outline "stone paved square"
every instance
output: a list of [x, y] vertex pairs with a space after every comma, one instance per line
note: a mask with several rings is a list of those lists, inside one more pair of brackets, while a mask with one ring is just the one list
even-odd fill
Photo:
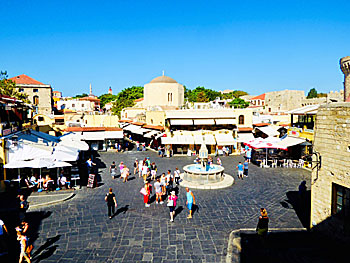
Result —
[[[286, 192], [297, 191], [299, 183], [306, 179], [308, 188], [310, 187], [310, 172], [302, 169], [289, 169], [285, 168], [263, 169], [251, 164], [249, 168], [249, 177], [242, 180], [237, 179], [235, 166], [244, 158], [240, 156], [222, 157], [226, 173], [234, 175], [236, 182], [233, 186], [220, 190], [201, 190], [193, 189], [198, 209], [191, 220], [187, 219], [188, 212], [185, 202], [185, 189], [180, 187], [177, 209], [178, 213], [173, 223], [169, 221], [169, 211], [165, 203], [163, 205], [152, 203], [148, 209], [144, 207], [142, 196], [139, 192], [144, 183], [141, 178], [131, 176], [130, 181], [123, 183], [121, 179], [112, 179], [108, 171], [109, 166], [114, 160], [118, 165], [121, 160], [133, 171], [133, 160], [148, 157], [158, 165], [158, 174], [169, 169], [174, 171], [177, 166], [181, 170], [184, 165], [193, 163], [193, 157], [159, 158], [155, 152], [132, 152], [122, 153], [101, 153], [99, 158], [107, 168], [100, 169], [102, 185], [94, 189], [84, 188], [77, 191], [74, 198], [59, 204], [43, 208], [31, 209], [28, 213], [43, 212], [50, 212], [50, 215], [42, 220], [38, 230], [38, 237], [35, 241], [34, 259], [38, 262], [197, 262], [225, 262], [227, 251], [229, 235], [232, 230], [243, 228], [255, 228], [259, 214], [260, 207], [266, 207], [269, 214], [271, 228], [302, 228], [303, 226], [294, 210], [280, 205], [287, 200]], [[104, 197], [110, 187], [112, 187], [118, 201], [118, 213], [111, 221], [107, 216], [107, 209]]]

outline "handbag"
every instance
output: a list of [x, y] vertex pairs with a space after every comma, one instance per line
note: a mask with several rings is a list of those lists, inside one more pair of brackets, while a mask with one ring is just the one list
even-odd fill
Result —
[[144, 195], [147, 195], [148, 194], [145, 188], [141, 188], [140, 193]]
[[174, 205], [174, 200], [170, 199], [169, 198], [167, 205], [169, 207], [175, 206]]

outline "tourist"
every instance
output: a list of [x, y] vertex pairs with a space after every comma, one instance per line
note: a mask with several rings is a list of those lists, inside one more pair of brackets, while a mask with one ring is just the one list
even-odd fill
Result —
[[17, 240], [19, 241], [20, 245], [20, 250], [19, 263], [20, 263], [23, 261], [23, 257], [28, 263], [31, 263], [30, 255], [27, 251], [28, 242], [28, 238], [24, 235], [20, 232], [22, 231], [17, 231]]
[[145, 157], [145, 162], [148, 168], [150, 169], [151, 168], [151, 164], [150, 159], [148, 156], [146, 159]]
[[186, 187], [186, 197], [187, 199], [186, 204], [189, 210], [189, 216], [186, 218], [190, 219], [192, 218], [193, 210], [193, 205], [195, 205], [195, 199], [194, 194], [190, 191], [188, 187]]
[[243, 164], [244, 168], [244, 169], [243, 173], [245, 177], [248, 177], [248, 168], [249, 164], [247, 159], [246, 159]]
[[135, 176], [137, 172], [138, 174], [139, 168], [139, 163], [137, 157], [134, 162], [134, 174]]
[[175, 212], [176, 202], [178, 198], [175, 194], [175, 191], [171, 191], [171, 195], [169, 197], [167, 203], [168, 208], [169, 206], [170, 214], [170, 221], [173, 222], [174, 220]]
[[0, 256], [8, 253], [8, 250], [7, 241], [5, 237], [5, 234], [8, 235], [8, 231], [3, 221], [0, 218]]
[[141, 159], [138, 164], [138, 171], [139, 177], [141, 177], [143, 165], [143, 160]]
[[92, 167], [97, 165], [93, 162], [92, 161], [91, 156], [86, 162], [88, 170], [88, 174], [94, 173], [93, 169], [94, 168]]
[[269, 220], [266, 209], [265, 208], [261, 208], [260, 210], [261, 216], [260, 214], [257, 226], [256, 231], [259, 236], [264, 237], [267, 235], [268, 230], [268, 226]]
[[70, 181], [68, 181], [66, 176], [63, 174], [63, 175], [59, 177], [59, 185], [62, 189], [63, 185], [66, 189], [68, 189], [72, 188], [70, 186]]
[[129, 168], [126, 166], [125, 165], [121, 173], [121, 178], [123, 178], [123, 183], [126, 183], [124, 182], [128, 181], [129, 172]]
[[167, 194], [171, 193], [169, 192], [172, 191], [173, 187], [173, 175], [171, 174], [171, 170], [169, 170], [167, 171], [166, 180], [166, 186]]
[[158, 155], [161, 156], [162, 156], [162, 147], [160, 146], [158, 146]]
[[137, 140], [136, 145], [137, 151], [140, 151], [140, 144]]
[[160, 180], [161, 185], [162, 189], [162, 195], [165, 195], [166, 191], [166, 178], [165, 173], [162, 173]]
[[142, 143], [142, 151], [146, 151], [146, 144], [144, 143]]
[[222, 162], [220, 158], [218, 156], [217, 160], [217, 164], [221, 166], [222, 166]]
[[162, 200], [162, 186], [160, 182], [160, 181], [159, 177], [154, 184], [154, 186], [156, 194], [156, 204], [160, 203], [161, 204], [165, 203]]
[[146, 181], [144, 186], [141, 190], [140, 193], [144, 194], [143, 195], [145, 207], [150, 207], [149, 200], [150, 202], [151, 187], [150, 183], [147, 181]]
[[124, 168], [124, 164], [122, 160], [119, 165], [119, 167], [120, 175], [121, 175]]
[[26, 211], [29, 209], [29, 204], [25, 199], [23, 195], [20, 195], [19, 197], [20, 201], [19, 206], [19, 216], [21, 221], [24, 220]]
[[251, 160], [251, 156], [252, 152], [251, 148], [248, 147], [247, 151], [246, 152], [246, 159], [248, 162], [249, 164]]
[[51, 185], [49, 184], [52, 184], [54, 182], [50, 177], [49, 175], [46, 175], [45, 179], [43, 181], [43, 189], [46, 190], [53, 190], [48, 188], [53, 188], [49, 186]]
[[105, 197], [105, 201], [107, 202], [108, 212], [109, 219], [113, 218], [112, 217], [115, 213], [115, 208], [117, 207], [117, 203], [115, 195], [112, 190], [112, 188], [109, 188], [109, 192], [107, 193]]
[[122, 148], [121, 144], [118, 144], [118, 152], [121, 152], [122, 150]]
[[244, 167], [242, 163], [240, 161], [239, 163], [236, 167], [238, 170], [238, 178], [243, 180], [243, 171]]
[[179, 185], [180, 175], [180, 171], [178, 167], [177, 166], [174, 172], [174, 179], [176, 184]]
[[157, 167], [154, 161], [151, 165], [150, 169], [151, 171], [151, 180], [155, 180], [156, 179]]
[[142, 176], [144, 180], [145, 182], [147, 178], [148, 169], [147, 164], [148, 163], [144, 162], [142, 168]]
[[30, 183], [33, 185], [37, 186], [38, 184], [38, 180], [37, 176], [38, 178], [37, 174], [33, 174], [30, 179]]
[[209, 166], [213, 164], [213, 161], [210, 155], [208, 158], [208, 162], [207, 163]]
[[117, 177], [116, 166], [115, 162], [114, 160], [110, 166], [110, 170], [109, 168], [110, 172], [110, 174], [113, 179], [115, 179], [116, 175]]

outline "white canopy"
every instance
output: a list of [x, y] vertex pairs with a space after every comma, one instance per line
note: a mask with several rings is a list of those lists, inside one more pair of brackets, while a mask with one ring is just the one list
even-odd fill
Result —
[[72, 162], [77, 161], [77, 160], [79, 156], [79, 152], [66, 151], [56, 150], [55, 150], [52, 155], [52, 157], [54, 160], [63, 161], [70, 161]]
[[104, 140], [105, 138], [105, 132], [103, 131], [96, 131], [94, 132], [83, 132], [83, 135], [82, 140], [95, 141]]
[[196, 134], [195, 136], [194, 134], [194, 141], [196, 145], [200, 145], [205, 142], [204, 141], [203, 135]]
[[127, 131], [133, 132], [139, 129], [141, 129], [141, 126], [131, 124], [129, 125], [122, 130]]
[[215, 145], [216, 143], [214, 136], [211, 134], [205, 134], [204, 136], [204, 140], [206, 145]]
[[290, 136], [286, 136], [285, 138], [280, 141], [280, 145], [281, 145], [286, 148], [306, 142], [306, 140], [302, 138], [294, 137]]
[[269, 126], [264, 126], [266, 127], [256, 127], [256, 129], [260, 130], [262, 132], [271, 137], [278, 136], [280, 133], [275, 129]]
[[143, 135], [143, 134], [152, 131], [150, 129], [142, 128], [132, 131], [131, 132], [135, 134]]
[[254, 137], [252, 133], [238, 133], [237, 143], [238, 142], [248, 142], [254, 139]]
[[37, 158], [37, 159], [30, 160], [26, 161], [14, 161], [4, 165], [5, 168], [42, 168], [51, 166], [53, 162], [52, 160], [44, 159]]
[[68, 167], [72, 166], [71, 164], [63, 161], [54, 161], [51, 166], [47, 167], [48, 168], [57, 168], [64, 167]]
[[214, 119], [194, 119], [194, 125], [215, 125]]
[[78, 140], [64, 139], [66, 140], [62, 140], [58, 145], [67, 146], [79, 149], [81, 151], [85, 151], [89, 150], [89, 146], [86, 142]]
[[170, 122], [171, 125], [193, 125], [193, 120], [191, 119], [171, 119]]
[[8, 152], [8, 160], [9, 162], [21, 160], [31, 160], [35, 158], [46, 158], [51, 155], [53, 148], [48, 146], [29, 144], [19, 143], [17, 147], [10, 147], [10, 148]]
[[123, 131], [105, 131], [105, 139], [122, 139], [123, 137]]
[[217, 133], [216, 135], [215, 133], [216, 142], [217, 140], [217, 145], [222, 146], [230, 145], [234, 145], [235, 143], [235, 141], [232, 135], [232, 134]]
[[144, 137], [148, 138], [152, 138], [150, 137], [155, 136], [159, 134], [160, 133], [162, 133], [160, 131], [156, 130], [151, 130], [151, 131], [145, 134]]
[[176, 144], [189, 145], [193, 145], [194, 143], [194, 139], [192, 135], [175, 135], [172, 137], [161, 137], [162, 144]]
[[231, 118], [229, 119], [215, 119], [216, 125], [226, 125], [230, 124], [233, 125], [237, 123], [236, 119]]

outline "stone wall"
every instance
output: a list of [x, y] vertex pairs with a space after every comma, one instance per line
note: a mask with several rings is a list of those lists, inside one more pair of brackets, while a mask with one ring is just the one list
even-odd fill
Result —
[[322, 158], [322, 167], [318, 172], [316, 168], [312, 172], [311, 195], [311, 227], [318, 230], [328, 233], [334, 237], [344, 237], [343, 221], [332, 215], [332, 182], [350, 189], [350, 103], [334, 103], [330, 104], [321, 105], [316, 116], [314, 150], [320, 154]]

